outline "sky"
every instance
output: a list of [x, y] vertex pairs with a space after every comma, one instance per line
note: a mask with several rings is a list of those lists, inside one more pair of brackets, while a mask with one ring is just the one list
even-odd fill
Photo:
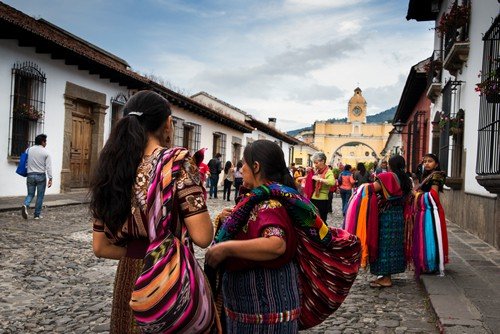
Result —
[[410, 67], [431, 55], [433, 43], [432, 23], [405, 20], [409, 0], [198, 0], [0, 0], [32, 17], [44, 19], [127, 61], [135, 72], [161, 77], [175, 90], [188, 96], [204, 91], [250, 114], [265, 123], [269, 117], [277, 117], [277, 128], [284, 131], [310, 126], [315, 120], [347, 117], [347, 104], [356, 87], [360, 87], [367, 102], [367, 115], [376, 114], [398, 104]]

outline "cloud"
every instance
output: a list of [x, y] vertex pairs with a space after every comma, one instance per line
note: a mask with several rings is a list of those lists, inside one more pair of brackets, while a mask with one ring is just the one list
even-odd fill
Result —
[[311, 84], [313, 85], [306, 86], [301, 89], [294, 90], [291, 94], [291, 99], [296, 101], [303, 102], [322, 100], [331, 101], [341, 97], [344, 95], [344, 91], [339, 88], [335, 86], [327, 86], [315, 84]]

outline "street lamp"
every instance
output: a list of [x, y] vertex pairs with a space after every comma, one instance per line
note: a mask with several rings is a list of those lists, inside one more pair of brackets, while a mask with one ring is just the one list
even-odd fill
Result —
[[402, 122], [400, 121], [402, 120], [397, 120], [397, 121], [393, 123], [393, 125], [395, 129], [398, 134], [402, 134], [403, 129], [406, 124]]

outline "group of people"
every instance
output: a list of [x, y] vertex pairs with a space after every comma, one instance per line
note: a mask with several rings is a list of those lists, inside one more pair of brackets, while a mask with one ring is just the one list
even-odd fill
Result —
[[200, 168], [200, 172], [206, 180], [206, 186], [209, 190], [209, 198], [217, 198], [219, 179], [221, 172], [223, 172], [223, 176], [222, 180], [223, 184], [223, 200], [230, 201], [231, 193], [231, 189], [234, 185], [234, 201], [236, 201], [239, 195], [240, 188], [243, 184], [242, 170], [243, 163], [242, 161], [238, 161], [235, 167], [231, 161], [227, 161], [222, 169], [222, 154], [217, 153], [214, 158], [210, 159], [207, 165], [208, 168], [204, 169]]
[[[115, 125], [101, 153], [92, 179], [90, 208], [93, 216], [93, 249], [96, 256], [119, 260], [114, 286], [110, 333], [134, 333], [139, 332], [130, 304], [132, 292], [139, 276], [155, 274], [143, 271], [144, 258], [151, 249], [151, 242], [156, 243], [155, 227], [164, 226], [174, 236], [185, 230], [189, 236], [187, 240], [203, 248], [208, 247], [205, 257], [206, 266], [213, 268], [225, 268], [221, 277], [222, 309], [225, 316], [221, 327], [216, 315], [208, 312], [204, 318], [210, 323], [201, 329], [196, 321], [179, 320], [176, 325], [182, 324], [182, 332], [220, 332], [223, 326], [227, 333], [297, 333], [303, 298], [299, 276], [300, 269], [297, 260], [297, 245], [304, 236], [294, 229], [301, 222], [297, 215], [290, 214], [297, 208], [316, 214], [314, 235], [324, 235], [328, 229], [324, 224], [329, 210], [328, 205], [330, 188], [336, 184], [336, 178], [326, 163], [327, 157], [320, 152], [313, 156], [314, 167], [309, 174], [303, 176], [309, 196], [302, 196], [297, 189], [298, 178], [294, 179], [286, 165], [282, 149], [272, 141], [258, 140], [246, 145], [242, 160], [234, 168], [229, 161], [222, 169], [220, 152], [207, 164], [210, 186], [209, 197], [216, 198], [220, 172], [224, 172], [224, 199], [230, 200], [231, 185], [237, 189], [235, 196], [243, 198], [234, 208], [225, 210], [218, 215], [217, 222], [213, 223], [208, 213], [203, 173], [199, 167], [203, 159], [180, 148], [171, 149], [173, 134], [172, 114], [169, 104], [163, 97], [151, 91], [140, 91], [131, 97], [124, 107], [125, 116]], [[404, 202], [403, 197], [412, 190], [403, 177], [404, 163], [398, 160], [389, 173], [382, 173], [370, 185], [388, 201], [398, 198], [397, 205]], [[381, 286], [391, 285], [386, 277], [395, 271], [382, 269], [388, 260], [385, 254], [392, 254], [391, 245], [397, 242], [388, 236], [394, 228], [391, 222], [403, 215], [398, 211], [384, 210], [380, 215], [379, 263], [373, 262], [374, 273], [385, 276], [375, 282]], [[181, 317], [189, 309], [176, 309], [174, 300], [168, 304], [171, 309], [160, 321], [167, 322], [169, 317]], [[392, 175], [391, 188], [393, 195], [387, 194], [384, 174]], [[349, 190], [345, 182], [354, 183], [351, 176], [343, 174], [340, 189]], [[439, 189], [438, 177], [429, 182], [433, 190]], [[248, 193], [237, 194], [241, 185]], [[396, 270], [404, 270], [398, 263]], [[398, 226], [398, 234], [404, 225]], [[425, 221], [423, 231], [427, 233]], [[383, 243], [386, 239], [393, 243]]]
[[378, 172], [374, 177], [374, 181], [358, 187], [349, 200], [345, 214], [344, 227], [348, 232], [355, 233], [362, 241], [362, 254], [361, 267], [370, 267], [369, 271], [378, 277], [370, 282], [370, 286], [376, 288], [391, 287], [393, 283], [391, 275], [404, 272], [408, 266], [413, 266], [417, 276], [423, 273], [437, 273], [444, 275], [444, 266], [448, 261], [448, 244], [444, 211], [439, 199], [439, 192], [443, 191], [444, 179], [444, 173], [440, 171], [438, 157], [431, 153], [424, 155], [422, 182], [415, 186], [412, 179], [407, 175], [404, 157], [397, 155], [389, 159], [387, 172]]

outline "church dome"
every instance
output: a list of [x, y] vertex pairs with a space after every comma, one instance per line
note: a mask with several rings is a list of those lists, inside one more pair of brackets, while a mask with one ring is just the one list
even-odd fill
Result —
[[358, 87], [354, 90], [354, 94], [349, 101], [349, 104], [366, 104], [366, 101], [362, 94], [362, 90]]

